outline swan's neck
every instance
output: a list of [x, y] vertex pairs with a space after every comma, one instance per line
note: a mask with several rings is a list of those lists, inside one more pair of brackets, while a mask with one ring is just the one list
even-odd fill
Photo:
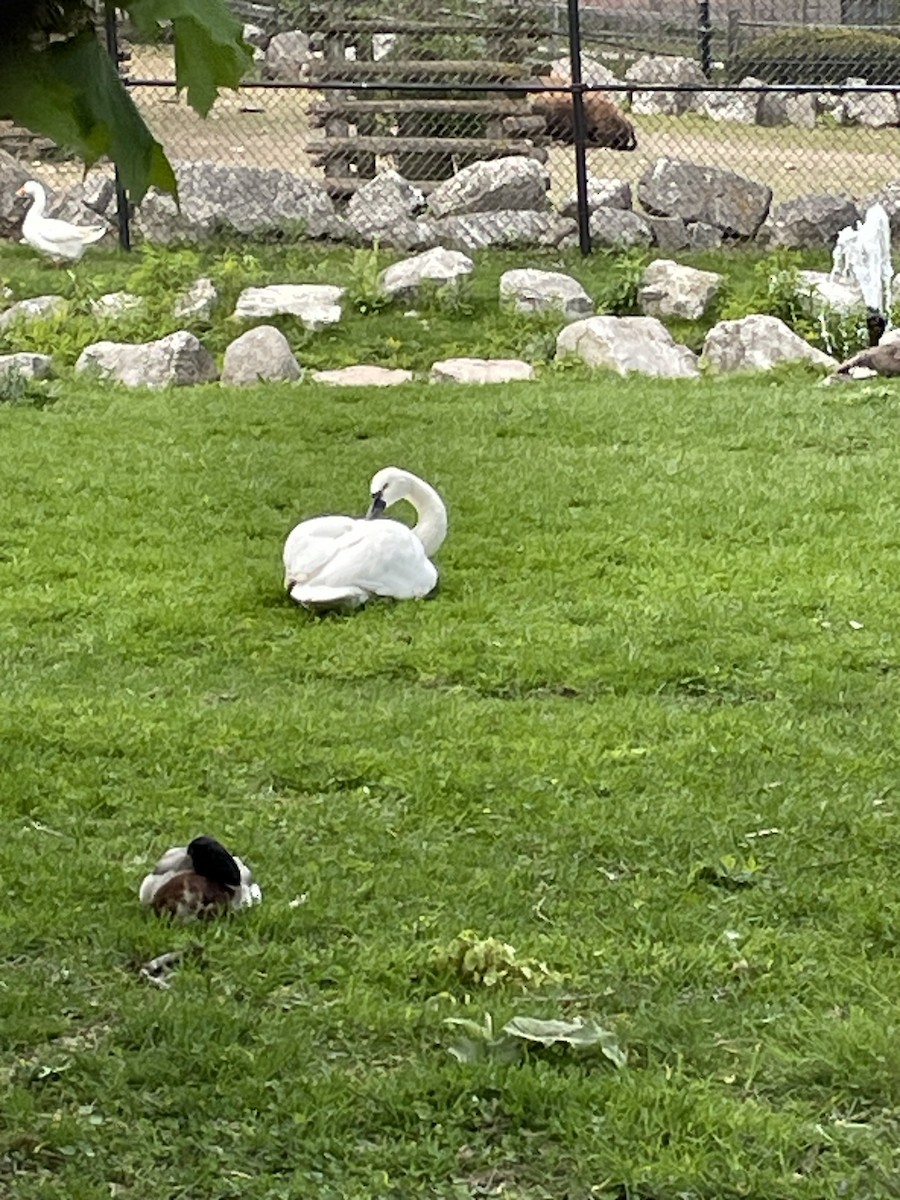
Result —
[[410, 477], [406, 497], [416, 510], [418, 519], [412, 531], [422, 543], [427, 556], [431, 556], [440, 546], [446, 537], [447, 529], [447, 513], [445, 505], [436, 491], [424, 481], [415, 477]]
[[35, 219], [39, 219], [44, 216], [46, 205], [46, 192], [41, 188], [33, 199], [31, 206], [26, 216]]

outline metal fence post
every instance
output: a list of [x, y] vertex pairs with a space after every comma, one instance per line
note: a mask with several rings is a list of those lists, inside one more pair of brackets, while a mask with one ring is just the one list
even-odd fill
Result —
[[584, 87], [582, 76], [579, 0], [568, 0], [568, 25], [573, 131], [575, 157], [579, 245], [582, 255], [591, 254], [590, 212], [589, 208], [586, 153], [586, 125], [584, 107]]
[[[122, 249], [128, 252], [131, 248], [128, 197], [122, 184], [118, 167], [114, 164], [115, 189], [116, 193], [116, 209], [119, 243]], [[105, 32], [107, 50], [117, 73], [120, 74], [119, 50], [118, 45], [116, 8], [109, 0], [105, 0], [104, 8]]]
[[709, 0], [698, 0], [697, 11], [697, 23], [698, 45], [701, 69], [708, 80], [710, 76], [712, 64], [712, 30]]

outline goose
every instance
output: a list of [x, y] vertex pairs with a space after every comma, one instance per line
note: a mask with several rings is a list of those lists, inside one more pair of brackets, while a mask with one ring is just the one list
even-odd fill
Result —
[[58, 260], [76, 261], [81, 258], [87, 245], [97, 242], [107, 231], [105, 226], [80, 227], [66, 221], [45, 216], [47, 198], [43, 186], [35, 181], [29, 181], [16, 191], [16, 195], [31, 197], [33, 202], [26, 213], [22, 227], [23, 241], [42, 253]]
[[[366, 517], [358, 518], [342, 515], [325, 515], [300, 522], [288, 535], [284, 547], [285, 586], [292, 600], [313, 611], [346, 610], [357, 608], [373, 597], [408, 599], [425, 597], [434, 590], [439, 574], [429, 558], [443, 543], [447, 530], [447, 511], [441, 498], [432, 486], [407, 470], [387, 466], [376, 473], [370, 484], [371, 504]], [[406, 499], [416, 508], [417, 522], [413, 528], [393, 519], [374, 520], [395, 502]]]
[[230, 911], [238, 911], [261, 901], [262, 894], [249, 869], [240, 858], [232, 855], [214, 838], [205, 835], [195, 838], [189, 845], [170, 848], [140, 884], [139, 898], [142, 905], [150, 907], [158, 914], [183, 920], [209, 919]]

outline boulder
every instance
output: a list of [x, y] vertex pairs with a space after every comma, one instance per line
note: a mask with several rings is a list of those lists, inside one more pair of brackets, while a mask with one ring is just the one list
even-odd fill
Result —
[[865, 212], [876, 203], [881, 204], [888, 214], [893, 238], [900, 238], [900, 179], [896, 179], [886, 183], [880, 191], [861, 201], [858, 206], [861, 212]]
[[347, 205], [346, 220], [355, 233], [365, 242], [378, 240], [380, 244], [405, 249], [413, 249], [423, 244], [422, 234], [412, 217], [424, 207], [425, 198], [422, 192], [407, 181], [396, 171], [386, 170], [359, 186]]
[[538, 246], [556, 247], [562, 245], [567, 236], [576, 232], [576, 222], [553, 213], [522, 210], [505, 210], [496, 212], [478, 212], [446, 217], [436, 220], [421, 219], [418, 223], [427, 244], [437, 244], [465, 251], [475, 250], [491, 246], [521, 247]]
[[690, 244], [690, 238], [687, 224], [680, 217], [657, 217], [645, 216], [644, 220], [650, 229], [656, 246], [663, 250], [674, 251], [686, 249]]
[[704, 222], [692, 222], [686, 226], [689, 246], [692, 250], [703, 250], [716, 249], [722, 246], [724, 239], [721, 229]]
[[688, 347], [676, 343], [664, 325], [657, 318], [644, 316], [637, 317], [594, 316], [566, 326], [557, 337], [556, 358], [576, 357], [591, 367], [607, 368], [622, 375], [634, 372], [658, 377], [679, 378], [695, 378], [700, 374], [697, 358]]
[[243, 40], [257, 50], [264, 52], [267, 48], [271, 39], [263, 28], [255, 24], [247, 22], [243, 24], [242, 36]]
[[594, 306], [590, 297], [579, 282], [570, 276], [559, 272], [525, 268], [507, 271], [501, 276], [499, 284], [500, 300], [510, 302], [515, 310], [522, 313], [556, 311], [573, 320], [594, 312]]
[[478, 161], [464, 168], [451, 178], [439, 184], [429, 196], [427, 204], [429, 213], [435, 218], [464, 214], [510, 210], [544, 210], [548, 207], [547, 194], [547, 176], [543, 167], [534, 159], [521, 156], [510, 156], [490, 160]]
[[641, 177], [638, 187], [638, 197], [649, 214], [659, 216], [677, 216], [688, 222], [703, 222], [714, 226], [725, 234], [748, 239], [754, 237], [767, 215], [772, 197], [771, 189], [728, 170], [662, 157], [650, 166]]
[[[584, 83], [591, 87], [603, 87], [609, 84], [621, 82], [612, 71], [595, 57], [589, 54], [581, 54], [581, 76]], [[572, 79], [570, 58], [566, 57], [554, 59], [546, 73], [549, 78], [562, 84], [570, 84]]]
[[829, 273], [810, 270], [801, 270], [798, 274], [802, 284], [808, 291], [808, 301], [807, 310], [815, 316], [824, 311], [835, 311], [845, 316], [855, 311], [865, 309], [865, 303], [860, 289], [856, 284], [843, 282], [833, 279]]
[[26, 200], [16, 196], [16, 191], [29, 179], [34, 177], [26, 167], [11, 155], [0, 149], [0, 237], [9, 238], [16, 238], [20, 237], [21, 226], [27, 207]]
[[66, 309], [66, 300], [60, 295], [42, 295], [36, 297], [26, 298], [11, 305], [0, 314], [0, 331], [15, 323], [26, 322], [40, 318], [44, 318], [62, 312]]
[[[653, 241], [653, 232], [644, 217], [634, 211], [605, 207], [598, 207], [590, 214], [590, 227], [591, 239], [593, 247], [624, 248], [639, 246], [649, 247]], [[578, 244], [573, 237], [572, 244]]]
[[271, 317], [277, 315], [290, 315], [298, 317], [305, 328], [315, 331], [340, 321], [342, 314], [340, 301], [345, 289], [336, 285], [293, 284], [276, 284], [260, 287], [247, 287], [239, 295], [233, 315], [235, 319], [246, 320]]
[[897, 98], [892, 92], [873, 92], [869, 93], [846, 93], [843, 99], [843, 107], [847, 123], [873, 128], [882, 128], [896, 126], [900, 117]]
[[309, 37], [300, 30], [292, 30], [275, 34], [270, 40], [265, 50], [263, 69], [264, 78], [274, 81], [285, 82], [297, 82], [307, 77], [312, 56], [310, 50]]
[[846, 195], [824, 195], [819, 194], [802, 196], [778, 204], [773, 208], [762, 236], [770, 247], [803, 248], [822, 246], [832, 246], [840, 230], [848, 226], [853, 226], [860, 220], [860, 213], [854, 201]]
[[818, 113], [818, 108], [815, 93], [802, 93], [795, 95], [787, 95], [784, 100], [785, 121], [789, 124], [804, 129], [811, 129], [815, 127]]
[[[632, 188], [628, 181], [612, 178], [600, 178], [588, 177], [588, 208], [591, 213], [599, 207], [623, 209], [632, 209]], [[578, 197], [576, 191], [558, 208], [562, 217], [577, 218], [578, 210]]]
[[215, 361], [194, 335], [186, 331], [178, 331], [156, 341], [139, 344], [119, 343], [103, 341], [89, 345], [82, 352], [75, 365], [75, 373], [93, 372], [103, 379], [115, 381], [130, 387], [144, 387], [154, 389], [179, 386], [185, 386], [214, 381], [217, 377]]
[[222, 384], [241, 385], [250, 385], [263, 381], [284, 381], [300, 379], [300, 368], [285, 336], [273, 326], [261, 325], [247, 331], [230, 343], [225, 350], [221, 379]]
[[700, 270], [665, 259], [656, 259], [645, 268], [638, 296], [641, 308], [645, 315], [657, 317], [679, 317], [693, 320], [702, 316], [710, 303], [720, 290], [723, 280], [721, 274]]
[[767, 370], [780, 363], [789, 362], [807, 362], [830, 369], [837, 368], [837, 361], [806, 342], [777, 317], [763, 314], [753, 314], [737, 320], [720, 321], [708, 333], [703, 346], [703, 360], [718, 373]]
[[534, 369], [529, 363], [515, 359], [485, 359], [461, 357], [435, 362], [431, 368], [430, 377], [431, 382], [450, 382], [476, 384], [502, 383], [529, 380], [534, 379]]
[[764, 93], [760, 96], [757, 111], [757, 124], [764, 127], [773, 127], [785, 125], [788, 121], [786, 104], [787, 96], [782, 93]]
[[142, 297], [126, 291], [107, 293], [90, 302], [90, 309], [91, 315], [101, 320], [116, 320], [136, 311], [143, 305]]
[[[759, 110], [763, 92], [738, 92], [721, 89], [696, 94], [696, 110], [716, 122], [727, 122], [752, 125], [758, 123]], [[760, 81], [750, 76], [741, 81], [741, 86], [766, 86]]]
[[[697, 85], [699, 90], [705, 88], [707, 81], [698, 62], [690, 58], [674, 56], [643, 55], [625, 73], [626, 81], [636, 84], [652, 84]], [[695, 107], [696, 92], [644, 92], [636, 89], [632, 96], [632, 113], [646, 115], [658, 114], [678, 115]]]
[[400, 369], [390, 369], [375, 365], [365, 364], [356, 364], [339, 369], [315, 371], [312, 376], [314, 381], [334, 386], [351, 386], [378, 387], [393, 386], [411, 381], [414, 377], [413, 372]]
[[26, 380], [38, 380], [48, 378], [52, 373], [52, 359], [49, 355], [27, 352], [0, 355], [0, 383], [6, 382], [12, 377], [17, 376]]
[[210, 277], [200, 277], [185, 291], [176, 298], [173, 308], [173, 313], [177, 318], [204, 321], [211, 320], [213, 312], [219, 300], [219, 293]]
[[135, 229], [147, 240], [164, 244], [180, 241], [191, 242], [207, 238], [219, 230], [248, 234], [281, 229], [286, 222], [300, 223], [309, 237], [327, 236], [334, 232], [336, 220], [334, 206], [323, 184], [308, 177], [273, 168], [178, 161], [174, 165], [179, 191], [180, 211], [169, 194], [151, 188], [135, 214]]
[[406, 299], [413, 298], [424, 284], [440, 286], [455, 285], [473, 271], [474, 265], [471, 259], [458, 251], [438, 246], [414, 257], [402, 260], [388, 267], [380, 277], [380, 287], [387, 295]]

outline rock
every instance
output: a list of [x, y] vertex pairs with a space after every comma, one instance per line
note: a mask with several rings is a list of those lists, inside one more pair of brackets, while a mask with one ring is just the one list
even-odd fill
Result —
[[653, 232], [645, 219], [636, 212], [606, 207], [599, 207], [590, 215], [590, 227], [592, 246], [597, 247], [624, 248], [638, 246], [650, 246], [653, 241]]
[[474, 270], [472, 259], [457, 251], [438, 246], [414, 257], [402, 260], [387, 268], [380, 277], [380, 287], [390, 297], [414, 298], [423, 284], [442, 286], [455, 285]]
[[300, 368], [285, 336], [273, 326], [261, 325], [247, 331], [231, 342], [225, 350], [221, 379], [222, 384], [239, 385], [251, 385], [261, 381], [282, 381], [299, 379], [301, 374]]
[[302, 223], [308, 237], [328, 236], [333, 230], [336, 220], [334, 206], [323, 184], [315, 180], [279, 169], [209, 163], [177, 161], [174, 166], [179, 188], [180, 212], [171, 196], [151, 188], [135, 214], [135, 228], [147, 240], [164, 244], [205, 239], [220, 230], [249, 234], [283, 228], [286, 222]]
[[833, 280], [829, 273], [810, 270], [801, 270], [798, 274], [802, 285], [809, 290], [809, 303], [805, 308], [814, 315], [827, 310], [835, 311], [845, 316], [856, 310], [865, 309], [865, 303], [860, 288], [856, 285]]
[[655, 245], [664, 250], [675, 251], [685, 249], [691, 244], [687, 224], [679, 217], [657, 217], [645, 216], [644, 220], [652, 232]]
[[772, 211], [763, 236], [770, 247], [803, 248], [832, 245], [839, 231], [848, 226], [854, 226], [860, 218], [860, 213], [854, 201], [849, 196], [819, 195], [805, 195], [776, 205]]
[[522, 360], [506, 359], [453, 358], [436, 362], [432, 366], [430, 376], [431, 382], [451, 382], [476, 384], [499, 383], [534, 379], [534, 368]]
[[[705, 86], [707, 81], [699, 64], [693, 59], [675, 56], [643, 55], [625, 73], [626, 81], [637, 84], [671, 84], [675, 85], [694, 84]], [[694, 108], [694, 98], [698, 93], [686, 92], [643, 92], [636, 90], [632, 97], [632, 113], [645, 115], [656, 114], [677, 115]]]
[[843, 106], [847, 122], [853, 124], [874, 128], [883, 128], [897, 125], [899, 118], [897, 97], [892, 92], [873, 92], [869, 93], [846, 93], [843, 99]]
[[115, 320], [139, 309], [143, 303], [141, 297], [126, 291], [107, 293], [92, 301], [89, 306], [91, 314], [101, 320]]
[[0, 383], [6, 382], [15, 376], [27, 380], [48, 378], [52, 373], [52, 359], [49, 355], [27, 352], [19, 352], [10, 354], [0, 355]]
[[267, 48], [271, 39], [264, 29], [257, 25], [252, 23], [244, 23], [242, 33], [242, 37], [244, 41], [256, 49], [264, 52]]
[[720, 372], [767, 370], [782, 362], [809, 362], [815, 365], [834, 369], [838, 364], [834, 359], [807, 343], [778, 318], [771, 315], [753, 314], [737, 320], [720, 321], [708, 333], [703, 346], [703, 359], [713, 369]]
[[265, 50], [263, 73], [265, 79], [282, 82], [296, 82], [307, 78], [311, 57], [309, 37], [299, 29], [276, 34], [271, 38]]
[[0, 314], [0, 331], [14, 323], [31, 321], [37, 318], [44, 318], [64, 311], [66, 307], [66, 302], [64, 298], [58, 295], [42, 295], [21, 300], [13, 304]]
[[557, 337], [556, 358], [578, 357], [590, 367], [604, 367], [623, 375], [633, 371], [656, 377], [693, 378], [699, 375], [698, 359], [686, 346], [675, 343], [665, 326], [656, 318], [644, 316], [637, 317], [595, 316], [566, 326]]
[[722, 231], [714, 226], [703, 222], [693, 222], [686, 226], [689, 246], [693, 250], [702, 250], [717, 249], [722, 246], [724, 240]]
[[815, 95], [811, 92], [786, 96], [784, 102], [785, 119], [788, 124], [805, 129], [811, 129], [815, 127], [817, 118], [817, 104]]
[[522, 313], [557, 311], [572, 320], [594, 312], [594, 306], [590, 297], [578, 281], [563, 273], [526, 268], [507, 271], [500, 277], [499, 290], [501, 302], [510, 300], [515, 310]]
[[772, 197], [771, 189], [728, 170], [662, 157], [644, 172], [638, 184], [638, 197], [649, 214], [659, 216], [677, 216], [688, 222], [703, 222], [714, 226], [729, 235], [748, 239], [754, 236], [767, 215]]
[[[582, 81], [590, 87], [601, 87], [621, 82], [614, 73], [595, 57], [589, 54], [581, 54], [581, 71]], [[562, 57], [553, 61], [546, 73], [549, 78], [564, 85], [572, 83], [571, 65], [569, 57]]]
[[126, 386], [159, 389], [214, 381], [217, 377], [215, 361], [194, 335], [186, 331], [178, 331], [158, 340], [141, 344], [119, 343], [103, 341], [89, 345], [82, 352], [75, 365], [75, 373], [92, 372], [104, 379], [120, 382]]
[[[762, 92], [736, 92], [720, 89], [698, 93], [696, 97], [696, 107], [699, 112], [717, 122], [728, 122], [752, 125], [758, 123], [758, 118]], [[760, 81], [750, 76], [741, 81], [742, 86], [765, 85]]]
[[786, 104], [787, 95], [778, 93], [764, 93], [760, 96], [757, 111], [757, 124], [766, 127], [774, 127], [784, 125], [788, 123]]
[[693, 320], [702, 316], [710, 303], [720, 290], [723, 279], [719, 273], [700, 270], [665, 259], [656, 259], [645, 268], [638, 299], [645, 315], [659, 317], [674, 316]]
[[476, 162], [459, 171], [455, 176], [439, 184], [430, 195], [427, 202], [428, 211], [435, 218], [457, 215], [505, 210], [545, 210], [548, 206], [546, 190], [548, 181], [545, 170], [536, 160], [521, 156], [510, 156]]
[[0, 149], [0, 237], [11, 238], [20, 236], [22, 222], [28, 205], [24, 199], [16, 196], [16, 191], [33, 175], [16, 158]]
[[[628, 210], [632, 209], [632, 193], [631, 184], [627, 181], [611, 178], [598, 178], [588, 177], [588, 208], [590, 213], [599, 207]], [[561, 217], [577, 218], [578, 210], [577, 192], [572, 194], [559, 209]]]
[[342, 314], [340, 300], [346, 289], [333, 285], [295, 284], [275, 284], [262, 287], [246, 287], [239, 295], [233, 316], [240, 320], [271, 317], [277, 315], [290, 315], [298, 317], [306, 329], [317, 330], [340, 321]]
[[351, 227], [364, 242], [378, 241], [382, 245], [412, 250], [425, 243], [422, 234], [412, 216], [423, 208], [425, 201], [424, 194], [393, 170], [384, 170], [372, 179], [363, 183], [354, 194], [347, 205], [346, 218]]
[[900, 179], [896, 179], [889, 182], [878, 192], [861, 201], [858, 206], [861, 212], [865, 212], [876, 203], [881, 203], [888, 214], [893, 238], [900, 237]]
[[552, 213], [521, 210], [503, 210], [503, 211], [470, 213], [433, 220], [420, 219], [418, 223], [426, 242], [469, 251], [491, 246], [521, 247], [538, 246], [561, 246], [565, 238], [576, 231], [576, 221]]
[[313, 380], [334, 386], [357, 386], [378, 387], [393, 386], [411, 381], [414, 377], [413, 372], [406, 370], [385, 368], [380, 366], [365, 364], [357, 364], [338, 369], [317, 371], [312, 374]]
[[219, 294], [212, 280], [208, 277], [200, 277], [183, 293], [176, 298], [173, 308], [173, 313], [176, 317], [184, 319], [193, 319], [201, 321], [210, 321], [219, 299]]

